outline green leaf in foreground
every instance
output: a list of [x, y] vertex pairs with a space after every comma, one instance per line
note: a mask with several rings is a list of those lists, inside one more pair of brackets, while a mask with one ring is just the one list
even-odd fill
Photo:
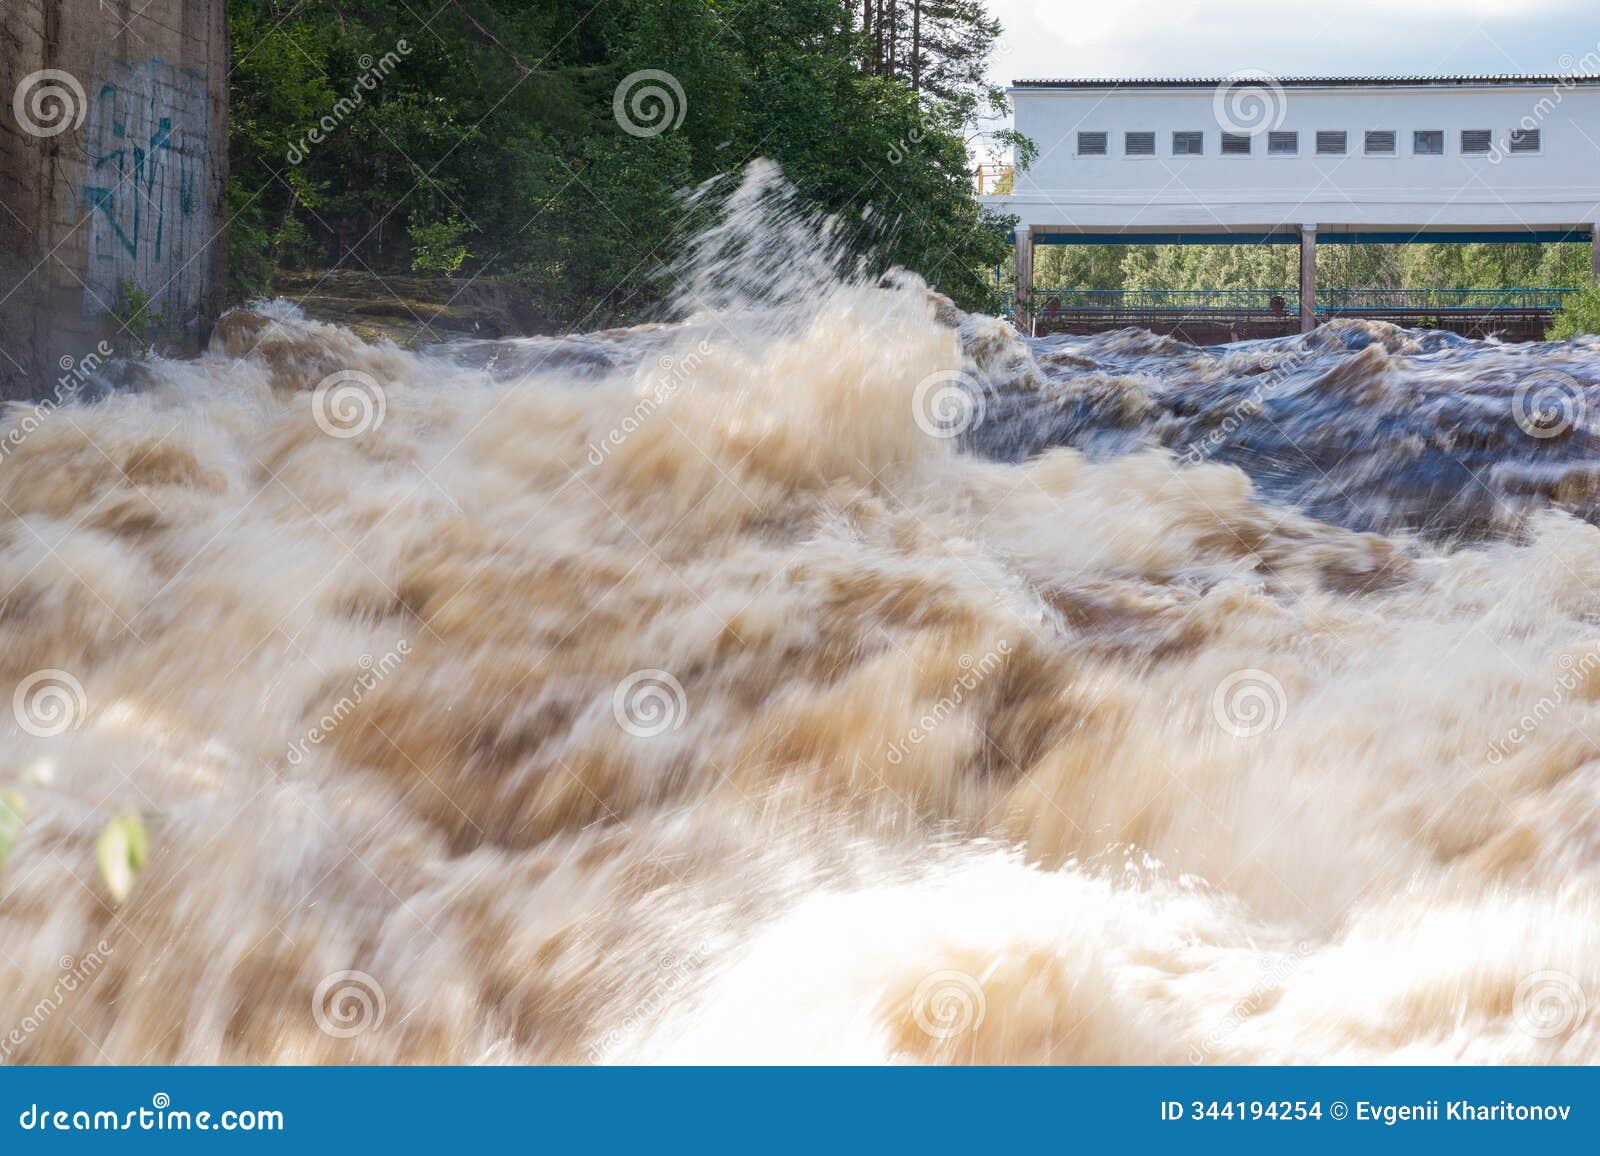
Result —
[[113, 818], [102, 831], [96, 843], [96, 858], [108, 890], [116, 901], [122, 902], [130, 892], [137, 872], [146, 864], [148, 852], [148, 838], [141, 818], [135, 810]]

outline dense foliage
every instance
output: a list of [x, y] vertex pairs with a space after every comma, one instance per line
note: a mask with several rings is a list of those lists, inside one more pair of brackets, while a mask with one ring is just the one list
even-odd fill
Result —
[[1557, 315], [1546, 336], [1552, 340], [1563, 340], [1582, 335], [1600, 335], [1600, 286], [1590, 285], [1578, 293], [1568, 297], [1564, 302], [1562, 312]]
[[[235, 293], [260, 292], [280, 268], [346, 267], [378, 273], [412, 270], [515, 278], [552, 329], [626, 323], [648, 315], [671, 290], [667, 268], [699, 221], [680, 193], [759, 157], [774, 158], [808, 203], [846, 218], [873, 260], [914, 270], [970, 308], [992, 304], [994, 267], [1009, 250], [1004, 220], [983, 216], [972, 195], [965, 135], [987, 93], [977, 82], [994, 34], [987, 26], [962, 38], [962, 20], [981, 4], [931, 3], [922, 56], [926, 83], [874, 64], [871, 37], [861, 29], [859, 0], [500, 0], [448, 0], [440, 7], [397, 0], [232, 0], [231, 264]], [[668, 73], [683, 95], [657, 83], [668, 104], [664, 132], [630, 133], [613, 106], [623, 80], [645, 69]], [[660, 106], [635, 110], [660, 122]]]
[[[1318, 282], [1324, 287], [1433, 288], [1576, 287], [1589, 283], [1591, 250], [1587, 244], [1418, 244], [1408, 245], [1322, 245], [1318, 252]], [[1035, 253], [1035, 284], [1041, 288], [1142, 289], [1291, 288], [1298, 284], [1298, 248], [1292, 245], [1168, 246], [1040, 246]]]

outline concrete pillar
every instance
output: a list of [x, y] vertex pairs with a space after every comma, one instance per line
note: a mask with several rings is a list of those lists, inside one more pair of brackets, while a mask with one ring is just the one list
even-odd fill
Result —
[[1315, 313], [1317, 224], [1301, 224], [1300, 229], [1300, 305], [1301, 333], [1310, 332], [1316, 325]]
[[1017, 225], [1015, 235], [1016, 295], [1014, 318], [1016, 324], [1023, 334], [1033, 335], [1032, 297], [1033, 293], [1033, 245], [1030, 226]]
[[163, 349], [189, 352], [206, 340], [224, 293], [227, 147], [227, 0], [101, 0], [5, 0], [4, 35], [0, 35], [0, 398], [47, 397], [61, 390], [63, 369], [95, 355], [102, 341], [124, 349], [135, 341], [116, 320], [132, 293], [151, 302], [138, 337], [158, 337]]

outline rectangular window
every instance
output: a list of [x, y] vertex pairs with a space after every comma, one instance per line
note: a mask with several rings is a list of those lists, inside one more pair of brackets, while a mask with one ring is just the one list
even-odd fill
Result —
[[1394, 131], [1380, 130], [1370, 130], [1365, 132], [1364, 141], [1366, 155], [1395, 155], [1396, 149], [1396, 135]]
[[1347, 151], [1347, 133], [1343, 131], [1318, 131], [1316, 135], [1316, 150], [1318, 155], [1345, 155]]
[[1541, 149], [1541, 131], [1537, 129], [1516, 129], [1511, 131], [1509, 139], [1509, 152], [1514, 153], [1538, 153]]
[[1250, 155], [1252, 150], [1252, 137], [1248, 134], [1231, 133], [1225, 132], [1221, 134], [1221, 154], [1227, 156]]
[[1078, 132], [1077, 137], [1077, 153], [1081, 156], [1103, 156], [1107, 154], [1107, 142], [1108, 134], [1104, 132]]
[[1173, 132], [1173, 155], [1201, 155], [1203, 151], [1204, 132], [1195, 131]]
[[1461, 147], [1461, 153], [1465, 155], [1482, 155], [1487, 154], [1491, 151], [1492, 143], [1492, 130], [1462, 130], [1460, 135]]
[[1271, 131], [1268, 135], [1268, 155], [1289, 156], [1298, 155], [1298, 133], [1293, 131]]
[[1156, 134], [1152, 132], [1126, 132], [1125, 137], [1125, 156], [1154, 156]]
[[1413, 149], [1414, 155], [1439, 156], [1444, 155], [1444, 132], [1440, 130], [1419, 130], [1414, 132]]

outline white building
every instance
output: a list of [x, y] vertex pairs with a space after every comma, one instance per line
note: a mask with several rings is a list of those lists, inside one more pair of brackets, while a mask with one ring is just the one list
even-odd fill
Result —
[[[1017, 216], [1019, 314], [1025, 315], [1031, 283], [1032, 245], [1044, 243], [1300, 243], [1302, 324], [1312, 326], [1316, 243], [1384, 241], [1595, 241], [1600, 214], [1600, 77], [1273, 77], [1237, 74], [1229, 78], [1020, 80], [1010, 90], [1017, 128], [1039, 147], [1037, 163], [1016, 177], [1012, 194], [980, 198], [986, 205]], [[1600, 243], [1596, 243], [1595, 272], [1600, 278]]]

